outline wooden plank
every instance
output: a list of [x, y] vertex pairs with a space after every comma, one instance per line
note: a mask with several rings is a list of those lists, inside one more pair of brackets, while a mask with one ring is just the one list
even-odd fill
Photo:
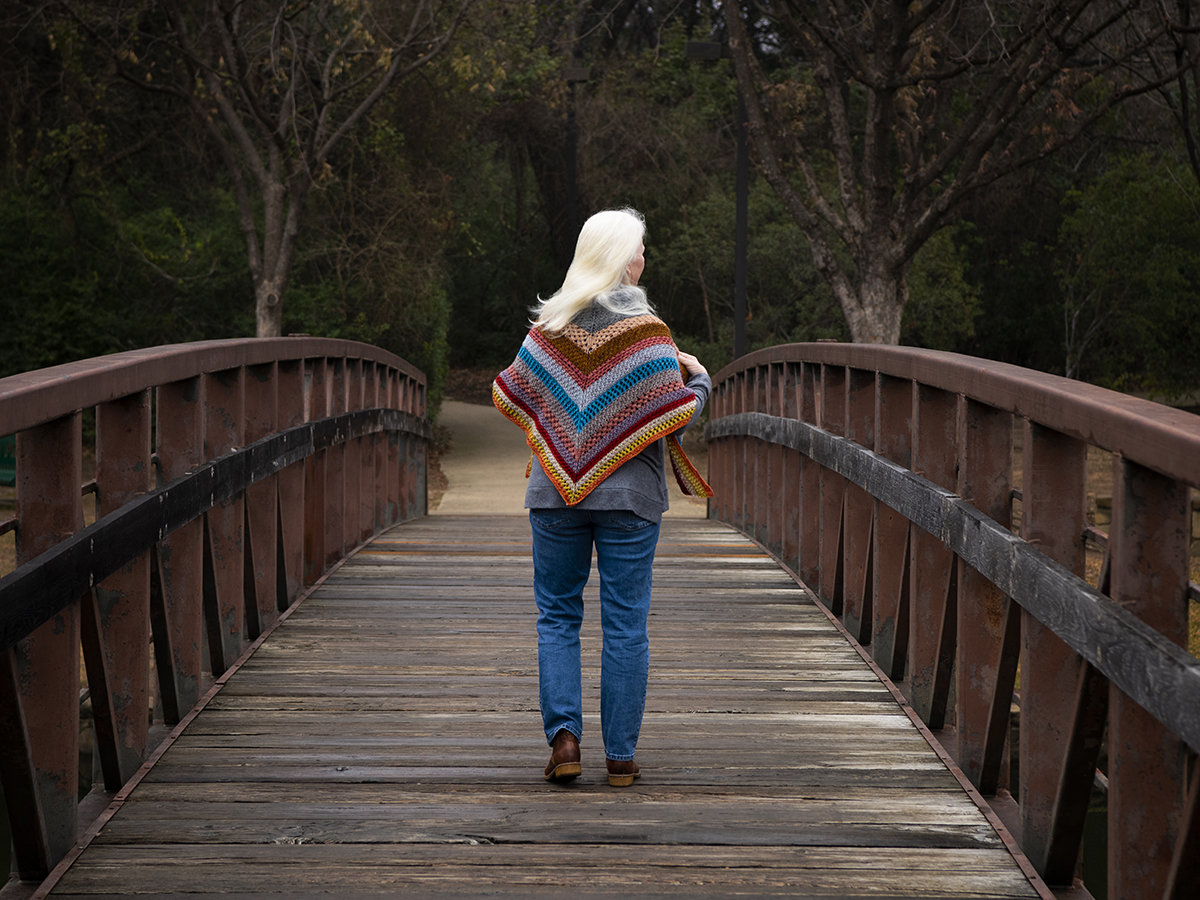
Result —
[[[998, 836], [892, 698], [804, 592], [753, 545], [716, 523], [663, 521], [651, 621], [651, 681], [638, 755], [644, 774], [632, 789], [608, 787], [599, 737], [599, 624], [595, 584], [585, 591], [583, 775], [566, 788], [546, 783], [540, 775], [547, 751], [538, 711], [532, 571], [527, 557], [496, 552], [529, 546], [526, 519], [419, 520], [393, 530], [379, 543], [420, 545], [421, 556], [352, 559], [291, 615], [182, 734], [60, 882], [52, 896], [100, 898], [135, 894], [260, 898], [266, 894], [360, 896], [530, 896], [568, 892], [582, 896], [1037, 897]], [[720, 555], [699, 555], [705, 544], [720, 548]], [[458, 551], [431, 555], [430, 544]]]
[[[142, 887], [158, 895], [195, 888], [199, 876], [210, 893], [249, 888], [277, 892], [281, 887], [373, 889], [422, 887], [433, 891], [474, 893], [482, 883], [490, 894], [506, 887], [506, 893], [540, 887], [593, 893], [597, 887], [622, 890], [629, 896], [639, 883], [661, 884], [665, 892], [687, 894], [677, 888], [789, 888], [794, 896], [828, 896], [963, 897], [1023, 897], [1027, 888], [1006, 869], [1002, 851], [968, 851], [940, 848], [903, 854], [887, 848], [864, 848], [848, 855], [843, 848], [757, 848], [751, 856], [739, 848], [673, 848], [602, 845], [542, 848], [530, 854], [529, 864], [514, 868], [509, 848], [466, 839], [443, 842], [397, 844], [385, 856], [370, 846], [309, 844], [299, 839], [260, 847], [230, 847], [227, 866], [213, 866], [209, 848], [197, 847], [188, 854], [171, 845], [110, 849], [112, 864], [78, 881], [80, 895]], [[877, 894], [880, 879], [885, 879], [892, 892]]]

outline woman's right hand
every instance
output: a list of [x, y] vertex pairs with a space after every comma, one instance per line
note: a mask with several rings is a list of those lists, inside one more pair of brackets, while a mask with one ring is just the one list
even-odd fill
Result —
[[700, 362], [696, 356], [679, 350], [677, 350], [677, 357], [680, 364], [689, 376], [700, 374], [707, 374], [707, 370]]

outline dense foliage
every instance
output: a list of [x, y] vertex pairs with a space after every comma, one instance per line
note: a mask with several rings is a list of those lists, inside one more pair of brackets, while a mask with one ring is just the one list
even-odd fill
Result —
[[[614, 205], [634, 205], [648, 218], [647, 267], [643, 283], [680, 342], [714, 370], [730, 360], [733, 334], [734, 123], [738, 88], [730, 60], [689, 59], [688, 40], [725, 40], [719, 5], [703, 0], [662, 9], [644, 0], [521, 3], [477, 0], [443, 52], [376, 103], [313, 171], [283, 305], [282, 331], [350, 337], [384, 345], [429, 372], [436, 397], [447, 366], [499, 367], [511, 360], [535, 298], [558, 288], [581, 216]], [[0, 375], [139, 346], [255, 333], [255, 290], [236, 185], [210, 129], [166, 94], [132, 83], [94, 19], [74, 15], [71, 2], [31, 5], [3, 0], [0, 109], [5, 131], [0, 181]], [[901, 342], [994, 358], [1125, 389], [1182, 397], [1200, 385], [1200, 194], [1179, 115], [1182, 87], [1174, 83], [1113, 108], [1059, 152], [970, 195], [909, 261]], [[751, 170], [748, 345], [850, 337], [835, 291], [815, 267], [806, 239], [767, 182]], [[161, 5], [147, 1], [138, 34], [171, 29]], [[373, 0], [381, 21], [401, 20], [414, 6], [401, 0]], [[751, 17], [753, 33], [769, 36], [771, 22]], [[811, 177], [835, 179], [833, 167], [817, 167]], [[577, 146], [574, 191], [568, 146]]]

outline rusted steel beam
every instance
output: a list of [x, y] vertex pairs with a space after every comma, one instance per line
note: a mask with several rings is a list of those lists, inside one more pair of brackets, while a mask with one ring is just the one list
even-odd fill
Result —
[[[803, 581], [810, 586], [819, 585], [821, 555], [820, 557], [821, 521], [820, 466], [802, 455], [801, 470], [800, 563], [799, 573]], [[800, 367], [802, 378], [799, 402], [800, 414], [797, 420], [814, 425], [820, 425], [820, 367], [804, 364]]]
[[[381, 452], [382, 440], [381, 435], [372, 435], [363, 439], [363, 465], [361, 469], [362, 487], [360, 506], [360, 529], [357, 542], [365, 540], [383, 526], [381, 511], [383, 505], [378, 502], [379, 494], [377, 490], [377, 472], [381, 472], [382, 466]], [[374, 363], [364, 362], [364, 389], [361, 407], [366, 409], [380, 407], [380, 374]]]
[[[906, 677], [910, 620], [911, 566], [910, 523], [902, 514], [874, 499], [875, 530], [873, 556], [872, 657], [891, 679], [898, 682]], [[875, 452], [905, 469], [911, 465], [914, 388], [911, 382], [878, 374], [876, 392]]]
[[[255, 640], [277, 617], [279, 601], [276, 581], [278, 569], [277, 536], [279, 475], [273, 475], [247, 488], [244, 498], [243, 592], [245, 599], [246, 635], [249, 640]], [[244, 420], [242, 430], [242, 442], [248, 444], [260, 440], [278, 429], [279, 383], [278, 363], [246, 367], [244, 377]]]
[[[326, 453], [325, 496], [325, 527], [323, 568], [327, 569], [344, 556], [346, 541], [345, 535], [346, 515], [346, 443], [339, 443]], [[338, 416], [347, 411], [347, 375], [345, 359], [330, 359], [327, 365], [326, 377], [329, 390], [329, 415]]]
[[[743, 452], [742, 493], [743, 501], [741, 505], [743, 528], [748, 534], [756, 529], [757, 473], [757, 449], [761, 442], [752, 437], [744, 437], [743, 442]], [[746, 372], [742, 393], [743, 409], [750, 411], [757, 410], [758, 373], [756, 369], [751, 369]]]
[[[733, 478], [730, 520], [738, 529], [746, 530], [746, 508], [749, 483], [746, 479], [746, 467], [749, 459], [746, 447], [749, 443], [749, 439], [740, 435], [733, 439]], [[747, 413], [750, 407], [746, 403], [746, 380], [750, 377], [748, 372], [743, 372], [733, 379], [733, 395], [730, 399], [734, 410], [739, 413]]]
[[[321, 450], [305, 460], [304, 500], [305, 504], [304, 527], [304, 565], [303, 584], [308, 585], [315, 583], [325, 571], [326, 523], [326, 500], [327, 450]], [[309, 362], [308, 421], [317, 421], [330, 415], [328, 364], [326, 359], [318, 358]]]
[[[955, 654], [957, 617], [957, 580], [954, 553], [935, 535], [919, 530], [912, 535], [910, 627], [908, 677], [913, 707], [932, 731], [944, 727]], [[958, 436], [958, 399], [954, 394], [919, 384], [915, 393], [914, 417], [913, 468], [931, 482], [948, 490], [955, 488]]]
[[[1120, 689], [1111, 691], [1109, 706], [1108, 880], [1110, 896], [1134, 899], [1162, 897], [1167, 887], [1172, 857], [1182, 824], [1186, 793], [1185, 747], [1180, 739]], [[1113, 601], [1169, 640], [1183, 646], [1187, 639], [1187, 606], [1186, 601], [1190, 524], [1189, 486], [1130, 462], [1114, 458], [1114, 504], [1110, 538], [1113, 545], [1111, 575]]]
[[[414, 442], [412, 479], [415, 501], [413, 511], [413, 517], [428, 515], [428, 459], [429, 445], [428, 441]], [[427, 387], [424, 381], [419, 382], [413, 381], [416, 398], [412, 413], [423, 419], [427, 413]]]
[[[401, 489], [401, 445], [399, 435], [390, 432], [387, 436], [386, 450], [386, 517], [389, 524], [399, 522], [399, 509]], [[383, 406], [390, 409], [401, 409], [401, 378], [399, 373], [394, 370], [389, 370], [387, 376], [387, 384], [386, 401]]]
[[301, 360], [320, 357], [374, 359], [394, 368], [423, 386], [426, 376], [402, 358], [371, 345], [338, 339], [303, 337], [223, 340], [178, 344], [118, 353], [11, 376], [0, 379], [0, 418], [10, 433], [19, 432], [76, 409], [86, 408], [170, 383], [192, 379], [202, 372], [222, 371], [286, 360]]
[[[956, 760], [966, 776], [986, 795], [993, 795], [999, 786], [1007, 787], [1007, 777], [1001, 779], [1001, 765], [1007, 736], [1019, 645], [1019, 616], [1010, 614], [1010, 601], [990, 582], [971, 567], [961, 567], [958, 597], [958, 649], [956, 694]], [[968, 400], [964, 409], [963, 433], [960, 447], [957, 493], [999, 524], [1010, 525], [1013, 416]]]
[[1011, 710], [1021, 650], [1021, 627], [1023, 612], [1020, 605], [1006, 597], [1002, 605], [1002, 636], [998, 651], [994, 677], [993, 692], [989, 708], [981, 748], [971, 750], [973, 760], [977, 758], [977, 772], [980, 792], [987, 796], [994, 796], [1001, 788], [1010, 789], [1009, 769], [1011, 758], [1010, 738], [1011, 734]]
[[[243, 530], [245, 519], [242, 496], [231, 495], [207, 511], [204, 551], [204, 588], [206, 631], [213, 676], [219, 676], [240, 656], [245, 642]], [[242, 434], [245, 418], [244, 393], [244, 370], [240, 368], [207, 374], [202, 379], [204, 391], [204, 459], [214, 459], [243, 444]]]
[[745, 432], [795, 448], [821, 465], [833, 469], [946, 543], [949, 548], [1042, 622], [1152, 715], [1195, 750], [1200, 751], [1200, 666], [1188, 653], [1084, 581], [952, 493], [854, 443], [798, 421], [752, 413], [731, 416], [708, 423], [706, 436], [712, 439]]
[[[720, 511], [721, 497], [724, 491], [724, 485], [722, 477], [722, 467], [725, 457], [724, 449], [710, 444], [707, 459], [708, 470], [705, 477], [713, 489], [713, 496], [707, 500], [707, 518], [720, 518]], [[720, 392], [715, 384], [709, 398], [709, 409], [710, 417], [716, 415], [716, 411], [720, 408]]]
[[[777, 444], [765, 444], [763, 449], [767, 463], [767, 490], [765, 514], [764, 544], [777, 556], [781, 556], [784, 532], [785, 506], [784, 447]], [[776, 415], [786, 415], [784, 408], [784, 366], [776, 363], [767, 369], [768, 383], [767, 412]]]
[[158, 705], [161, 707], [164, 723], [177, 723], [181, 717], [179, 706], [179, 692], [177, 688], [176, 651], [172, 643], [174, 639], [173, 626], [168, 613], [163, 584], [163, 565], [160, 558], [160, 545], [151, 545], [149, 553], [150, 597], [150, 623], [158, 691]]
[[[766, 462], [763, 454], [766, 444], [754, 438], [749, 438], [747, 442], [746, 479], [746, 530], [756, 540], [762, 540], [765, 525], [764, 510], [766, 503]], [[766, 411], [763, 397], [764, 381], [762, 369], [757, 367], [748, 373], [747, 410]]]
[[[796, 450], [781, 447], [781, 482], [782, 526], [780, 556], [793, 571], [800, 572], [800, 556], [801, 522], [804, 514], [802, 484], [802, 456]], [[784, 368], [781, 392], [781, 418], [797, 418], [801, 415], [800, 404], [800, 392], [801, 370], [799, 364], [787, 363]]]
[[[1084, 660], [1027, 608], [1022, 624], [1020, 757], [1022, 764], [1020, 791], [1023, 848], [1041, 873], [1048, 863], [1059, 787], [1066, 759], [1069, 722], [1075, 721], [1075, 693], [1069, 689], [1079, 683]], [[1057, 431], [1026, 421], [1023, 436], [1022, 537], [1039, 551], [1080, 578], [1084, 574], [1085, 554], [1081, 537], [1085, 521], [1086, 491], [1086, 444]], [[1087, 806], [1081, 809], [1059, 806], [1059, 815], [1083, 817]], [[1094, 766], [1087, 773], [1089, 782]]]
[[53, 865], [48, 839], [47, 823], [43, 811], [32, 745], [21, 702], [20, 683], [15, 652], [9, 648], [0, 659], [0, 732], [5, 738], [0, 744], [0, 784], [3, 788], [6, 810], [12, 838], [12, 872], [21, 880], [31, 881], [43, 879]]
[[[820, 571], [819, 592], [835, 615], [841, 616], [844, 608], [844, 529], [845, 479], [833, 471], [823, 468], [819, 471], [820, 495]], [[823, 366], [821, 376], [821, 391], [820, 426], [830, 433], [844, 436], [846, 428], [847, 373], [843, 366]]]
[[[45, 841], [52, 859], [62, 858], [74, 842], [77, 817], [80, 653], [79, 600], [90, 586], [77, 586], [59, 595], [58, 609], [42, 617], [17, 640], [4, 646], [14, 648], [19, 697], [29, 742], [46, 830]], [[81, 415], [74, 413], [17, 434], [17, 514], [21, 524], [16, 547], [16, 561], [19, 568], [78, 534], [84, 525], [79, 489], [81, 478]]]
[[[413, 502], [413, 487], [411, 470], [414, 457], [413, 442], [408, 435], [399, 435], [400, 440], [398, 452], [400, 462], [399, 475], [399, 481], [400, 489], [398, 507], [398, 514], [401, 521], [405, 521], [412, 516], [411, 510]], [[407, 379], [402, 379], [402, 408], [408, 410], [412, 408], [413, 402], [411, 384]]]
[[1195, 896], [1196, 885], [1200, 883], [1200, 756], [1192, 764], [1190, 777], [1188, 799], [1172, 859], [1164, 900], [1184, 900]]
[[1001, 363], [952, 353], [903, 347], [859, 344], [814, 343], [781, 345], [749, 353], [714, 375], [715, 384], [743, 368], [783, 360], [802, 360], [813, 363], [870, 369], [965, 396], [986, 405], [1049, 425], [1064, 434], [1121, 455], [1166, 476], [1200, 486], [1200, 455], [1196, 452], [1200, 423], [1195, 415], [1082, 382]]
[[1070, 886], [1077, 874], [1087, 811], [1090, 801], [1109, 708], [1109, 683], [1091, 664], [1084, 663], [1073, 696], [1074, 716], [1064, 736], [1064, 753], [1044, 855], [1039, 868], [1048, 884]]
[[[363, 448], [362, 438], [345, 442], [343, 449], [344, 477], [343, 509], [342, 514], [343, 528], [341, 553], [339, 557], [344, 555], [359, 542], [361, 500], [362, 502]], [[360, 360], [347, 360], [345, 368], [346, 396], [346, 410], [351, 411], [363, 408], [363, 380]]]
[[[724, 492], [722, 496], [723, 510], [722, 519], [731, 522], [735, 519], [737, 506], [740, 502], [740, 471], [737, 445], [741, 438], [730, 438], [722, 444], [725, 461]], [[729, 414], [738, 411], [735, 400], [738, 381], [732, 380], [727, 382], [723, 390], [723, 406]]]
[[[152, 576], [160, 592], [153, 600], [161, 600], [161, 613], [153, 617], [156, 654], [156, 666], [165, 723], [173, 725], [199, 701], [201, 690], [203, 613], [202, 609], [203, 523], [198, 520], [188, 522], [163, 539], [155, 554], [157, 566], [152, 559]], [[203, 461], [203, 413], [201, 380], [198, 376], [160, 386], [157, 390], [157, 452], [160, 484], [169, 483], [198, 468]]]
[[[427, 421], [395, 410], [367, 410], [306, 424], [276, 434], [202, 465], [196, 470], [123, 506], [120, 510], [52, 546], [49, 550], [0, 580], [0, 651], [6, 650], [36, 631], [47, 620], [71, 606], [91, 585], [104, 580], [144, 548], [186, 526], [206, 511], [260, 480], [316, 452], [363, 434], [384, 431], [407, 433], [428, 441], [430, 433]], [[78, 707], [77, 679], [71, 691], [73, 709]], [[77, 670], [78, 650], [72, 656]]]
[[[150, 595], [149, 552], [142, 551], [82, 599], [82, 639], [92, 706], [96, 752], [100, 758], [106, 790], [117, 790], [144, 762], [147, 752], [149, 697]], [[97, 519], [109, 515], [151, 489], [151, 408], [149, 390], [96, 407]]]
[[[843, 566], [844, 576], [842, 619], [847, 630], [862, 646], [870, 645], [872, 637], [874, 581], [873, 563], [874, 527], [874, 500], [857, 485], [849, 484], [845, 486]], [[873, 448], [875, 444], [874, 428], [876, 407], [875, 397], [876, 373], [852, 368], [848, 374], [846, 397], [846, 437], [867, 448]]]

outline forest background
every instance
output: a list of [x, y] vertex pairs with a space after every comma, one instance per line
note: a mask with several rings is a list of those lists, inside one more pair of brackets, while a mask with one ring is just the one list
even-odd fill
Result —
[[[262, 15], [268, 37], [319, 8], [351, 22], [361, 78], [346, 63], [347, 90], [326, 104], [335, 122], [345, 120], [391, 61], [385, 46], [398, 24], [422, 22], [445, 40], [411, 66], [314, 165], [298, 157], [308, 188], [296, 195], [297, 230], [282, 308], [281, 332], [355, 338], [391, 349], [428, 373], [435, 409], [450, 366], [497, 370], [510, 362], [528, 324], [529, 306], [558, 288], [573, 250], [570, 131], [574, 128], [577, 214], [630, 205], [646, 214], [647, 269], [642, 283], [679, 343], [715, 371], [732, 359], [736, 81], [732, 61], [688, 59], [688, 40], [727, 42], [723, 9], [711, 0], [577, 0], [444, 2], [330, 0], [313, 2], [223, 4], [245, 16]], [[245, 197], [218, 137], [228, 127], [164, 88], [180, 31], [169, 2], [0, 2], [0, 110], [5, 136], [0, 158], [0, 376], [142, 346], [256, 334], [256, 277], [246, 243]], [[1192, 405], [1200, 382], [1200, 183], [1189, 153], [1189, 76], [1184, 72], [1111, 107], [1066, 146], [967, 196], [910, 259], [901, 343], [972, 354]], [[749, 349], [795, 341], [851, 338], [844, 314], [799, 229], [767, 182], [752, 168], [749, 198]], [[744, 5], [767, 77], [803, 84], [794, 55], [751, 2]], [[1072, 108], [1104, 103], [1100, 88], [1071, 95]], [[269, 218], [262, 192], [248, 195], [254, 217]], [[814, 107], [806, 127], [820, 134], [822, 112]], [[813, 177], [833, 180], [834, 168], [817, 166]], [[302, 142], [298, 126], [280, 144]], [[1161, 60], [1179, 62], [1168, 41]]]

